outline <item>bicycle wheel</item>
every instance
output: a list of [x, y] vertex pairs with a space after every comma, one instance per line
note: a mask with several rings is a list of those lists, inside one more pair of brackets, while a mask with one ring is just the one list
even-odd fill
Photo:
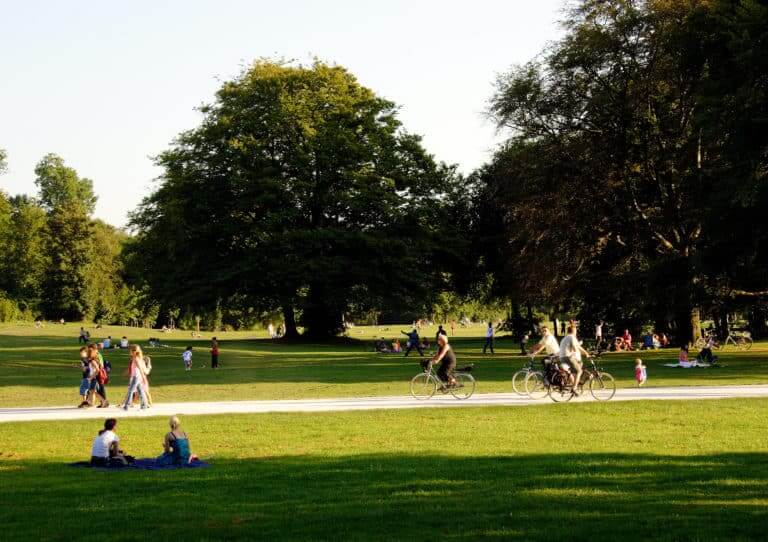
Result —
[[468, 399], [474, 393], [476, 382], [474, 378], [470, 374], [458, 372], [454, 376], [456, 380], [456, 385], [449, 388], [450, 393], [457, 399]]
[[512, 385], [514, 392], [520, 395], [526, 395], [525, 384], [525, 380], [531, 370], [525, 369], [521, 369], [514, 374], [512, 380]]
[[546, 397], [549, 392], [549, 389], [545, 382], [544, 376], [541, 372], [533, 371], [526, 376], [524, 383], [524, 387], [527, 395], [533, 399], [542, 399]]
[[703, 337], [699, 337], [695, 342], [693, 347], [699, 350], [705, 346], [706, 342], [704, 338]]
[[750, 350], [753, 344], [753, 339], [750, 337], [745, 337], [743, 338], [744, 344], [744, 349], [746, 350]]
[[549, 395], [551, 399], [555, 402], [565, 402], [569, 401], [573, 398], [574, 394], [572, 388], [568, 387], [552, 386], [549, 391]]
[[590, 392], [595, 399], [599, 401], [606, 401], [611, 399], [615, 395], [616, 389], [615, 379], [609, 373], [599, 372], [590, 380]]
[[415, 399], [424, 400], [431, 398], [434, 394], [437, 388], [437, 380], [426, 373], [421, 373], [412, 378], [410, 385], [410, 390], [411, 394]]

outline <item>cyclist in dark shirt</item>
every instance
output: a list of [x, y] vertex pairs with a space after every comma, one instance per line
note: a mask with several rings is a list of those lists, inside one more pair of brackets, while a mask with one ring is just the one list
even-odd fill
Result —
[[453, 372], [456, 366], [456, 357], [454, 352], [448, 343], [448, 336], [441, 334], [437, 336], [438, 346], [438, 351], [432, 359], [433, 365], [441, 361], [437, 374], [438, 378], [443, 382], [448, 384], [448, 386], [452, 386], [456, 384], [456, 380], [454, 377]]

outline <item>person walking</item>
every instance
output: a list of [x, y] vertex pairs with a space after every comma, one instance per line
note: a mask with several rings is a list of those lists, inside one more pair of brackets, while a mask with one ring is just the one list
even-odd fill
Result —
[[483, 354], [486, 354], [487, 349], [490, 349], [491, 354], [495, 354], [493, 345], [494, 339], [494, 329], [493, 322], [488, 321], [488, 326], [486, 332], [486, 336], [485, 343], [483, 347]]
[[218, 360], [220, 352], [218, 342], [216, 337], [213, 337], [211, 344], [211, 368], [216, 370], [219, 366], [219, 360]]
[[424, 355], [422, 347], [421, 347], [419, 335], [417, 329], [414, 328], [410, 333], [401, 330], [401, 333], [408, 337], [407, 347], [405, 352], [404, 357], [408, 356], [411, 350], [415, 348], [419, 353], [422, 357]]
[[137, 345], [131, 345], [129, 349], [130, 360], [128, 370], [129, 380], [128, 391], [122, 408], [127, 411], [130, 407], [133, 393], [137, 391], [139, 395], [142, 409], [148, 408], [145, 392], [144, 382], [146, 367], [144, 363], [142, 349]]

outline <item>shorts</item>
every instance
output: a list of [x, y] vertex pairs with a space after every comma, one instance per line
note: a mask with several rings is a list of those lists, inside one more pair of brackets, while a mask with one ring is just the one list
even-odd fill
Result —
[[560, 359], [560, 363], [565, 363], [570, 365], [571, 369], [576, 372], [583, 369], [583, 363], [575, 358], [571, 358], [561, 357]]
[[89, 390], [91, 386], [91, 382], [89, 379], [83, 378], [81, 381], [79, 392], [80, 395], [86, 395]]

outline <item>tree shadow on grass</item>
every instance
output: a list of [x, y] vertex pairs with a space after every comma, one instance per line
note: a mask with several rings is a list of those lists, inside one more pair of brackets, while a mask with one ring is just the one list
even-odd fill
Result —
[[336, 457], [300, 456], [242, 460], [215, 458], [210, 469], [159, 472], [99, 472], [47, 462], [6, 462], [1, 471], [0, 524], [17, 539], [70, 540], [93, 537], [92, 524], [110, 540], [180, 539], [355, 540], [731, 540], [764, 539], [768, 518], [768, 454], [754, 453], [686, 457], [657, 455], [604, 454], [461, 457], [380, 454]]

